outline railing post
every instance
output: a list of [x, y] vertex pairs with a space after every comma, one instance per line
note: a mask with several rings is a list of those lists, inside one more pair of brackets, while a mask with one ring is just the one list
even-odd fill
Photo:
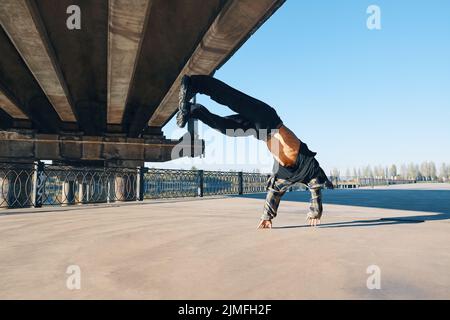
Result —
[[145, 178], [145, 173], [148, 172], [148, 168], [144, 167], [138, 167], [137, 180], [137, 201], [142, 201], [144, 200]]
[[202, 170], [198, 170], [197, 175], [198, 173], [198, 197], [203, 197], [204, 195], [204, 171]]
[[45, 165], [43, 162], [37, 161], [34, 166], [33, 185], [33, 196], [32, 201], [35, 208], [39, 208], [42, 207], [43, 203], [43, 197], [44, 187], [45, 177], [44, 173]]
[[243, 172], [238, 172], [238, 193], [239, 195], [243, 195], [244, 190], [243, 185]]

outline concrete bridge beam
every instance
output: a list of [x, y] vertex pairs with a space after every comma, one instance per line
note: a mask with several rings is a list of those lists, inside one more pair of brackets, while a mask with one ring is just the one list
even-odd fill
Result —
[[145, 23], [152, 5], [153, 0], [111, 0], [109, 3], [109, 18], [108, 41], [109, 50], [108, 61], [108, 91], [107, 122], [109, 125], [122, 123], [126, 102], [133, 76], [145, 27]]
[[[170, 140], [159, 137], [155, 139], [148, 137], [135, 139], [123, 137], [92, 137], [68, 135], [49, 135], [37, 134], [31, 131], [22, 131], [18, 132], [0, 131], [0, 138], [3, 142], [0, 146], [0, 157], [13, 161], [19, 159], [30, 161], [41, 160], [49, 160], [73, 162], [95, 162], [99, 164], [108, 164], [112, 166], [135, 167], [145, 162], [159, 162], [172, 160], [178, 158], [191, 156], [191, 141], [187, 139], [180, 140]], [[204, 149], [204, 141], [196, 140], [195, 156], [200, 156]]]
[[68, 100], [62, 79], [51, 56], [52, 51], [46, 38], [46, 34], [40, 23], [38, 15], [33, 15], [31, 8], [32, 2], [24, 0], [2, 0], [0, 7], [0, 18], [1, 24], [5, 30], [19, 53], [47, 96], [62, 121], [69, 122], [75, 122], [77, 121]]

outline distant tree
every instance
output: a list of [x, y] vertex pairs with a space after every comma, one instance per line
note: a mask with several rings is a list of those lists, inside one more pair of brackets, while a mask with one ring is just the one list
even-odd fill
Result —
[[373, 175], [375, 178], [379, 178], [379, 173], [380, 175], [379, 168], [378, 166], [374, 166], [373, 169]]
[[420, 171], [419, 165], [415, 164], [417, 165], [414, 165], [414, 167], [416, 178], [412, 178], [418, 180], [420, 181], [423, 180], [423, 177]]
[[375, 178], [380, 179], [384, 178], [384, 169], [381, 165], [379, 166], [375, 166], [374, 169], [374, 174]]
[[340, 177], [340, 171], [336, 168], [335, 167], [332, 171], [332, 176], [338, 178]]
[[373, 178], [373, 176], [374, 174], [370, 165], [369, 165], [363, 169], [363, 176], [366, 178]]
[[428, 162], [423, 162], [420, 166], [420, 174], [424, 179], [424, 180], [428, 181], [430, 177], [429, 165]]
[[355, 178], [359, 178], [359, 175], [356, 168], [353, 168], [353, 177]]
[[407, 178], [410, 179], [418, 179], [419, 177], [419, 171], [418, 166], [413, 163], [410, 163], [407, 168]]
[[420, 174], [426, 182], [427, 181], [432, 181], [436, 180], [437, 176], [437, 172], [435, 163], [432, 161], [425, 161], [427, 162], [423, 162], [420, 167]]
[[437, 178], [437, 171], [435, 163], [432, 161], [430, 161], [429, 164], [429, 172], [431, 180], [431, 181], [435, 181]]
[[448, 178], [448, 169], [446, 163], [442, 163], [439, 171], [439, 177], [444, 183]]
[[395, 179], [397, 176], [397, 168], [395, 164], [394, 164], [390, 167], [389, 172], [389, 177], [393, 179]]
[[372, 175], [374, 178], [378, 178], [377, 177], [379, 173], [378, 170], [378, 166], [373, 166], [372, 171]]
[[400, 173], [402, 179], [408, 179], [408, 168], [406, 164], [402, 164], [401, 166]]
[[351, 177], [350, 169], [347, 168], [346, 170], [345, 177], [347, 178]]

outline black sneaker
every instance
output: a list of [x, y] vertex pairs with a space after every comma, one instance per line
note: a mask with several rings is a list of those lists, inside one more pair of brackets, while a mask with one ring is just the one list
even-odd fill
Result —
[[176, 116], [176, 120], [177, 124], [180, 128], [184, 128], [189, 120], [190, 116], [191, 102], [190, 104], [189, 102], [184, 105], [183, 110], [178, 111], [177, 115]]
[[177, 116], [177, 124], [180, 128], [184, 128], [188, 121], [190, 110], [190, 104], [189, 102], [193, 95], [192, 95], [190, 83], [190, 76], [184, 75], [181, 81], [179, 96], [179, 103], [178, 108], [179, 110]]

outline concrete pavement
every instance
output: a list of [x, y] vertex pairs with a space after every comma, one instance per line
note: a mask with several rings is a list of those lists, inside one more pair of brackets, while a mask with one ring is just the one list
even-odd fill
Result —
[[[304, 226], [308, 203], [283, 201], [277, 218], [274, 222], [275, 229], [260, 231], [255, 230], [264, 202], [259, 199], [224, 198], [190, 201], [171, 201], [111, 207], [0, 216], [0, 299], [251, 299], [450, 299], [450, 219], [433, 219], [434, 213], [333, 205], [325, 205], [326, 215], [320, 228], [309, 228]], [[69, 290], [66, 285], [69, 275], [65, 273], [70, 265], [80, 266], [81, 274], [81, 290]], [[366, 283], [368, 278], [367, 267], [377, 265], [381, 271], [381, 290], [368, 290]], [[407, 215], [407, 220], [397, 219]]]

